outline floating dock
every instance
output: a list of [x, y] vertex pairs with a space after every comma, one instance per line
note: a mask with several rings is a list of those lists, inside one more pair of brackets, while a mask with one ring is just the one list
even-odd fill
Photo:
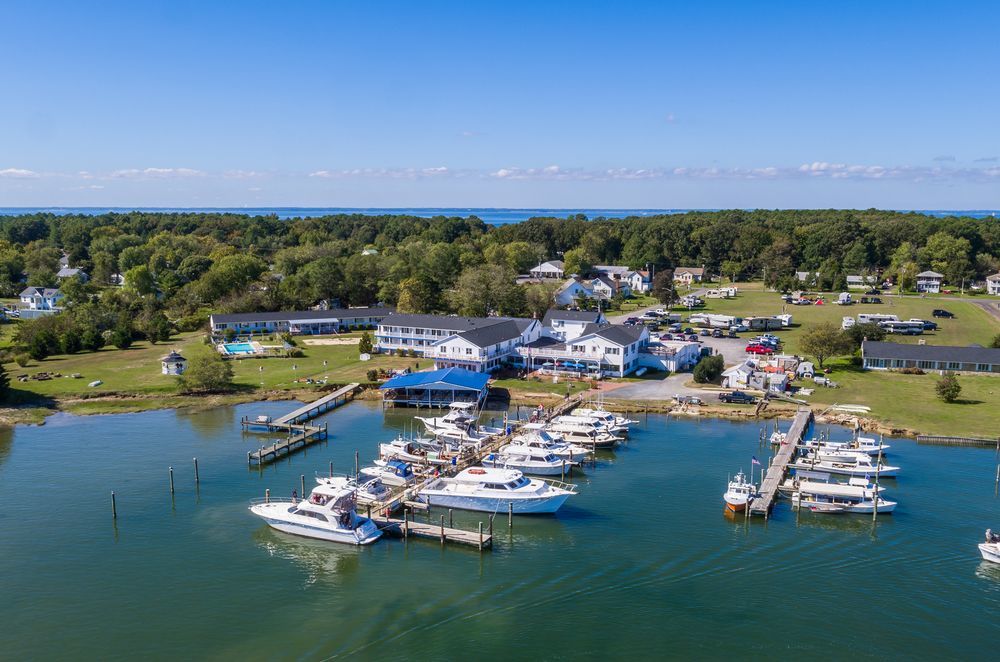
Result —
[[292, 424], [303, 423], [343, 404], [352, 399], [355, 392], [359, 387], [359, 383], [352, 383], [301, 407], [275, 420], [274, 424]]
[[267, 446], [262, 446], [256, 451], [248, 451], [247, 456], [248, 466], [252, 466], [255, 461], [259, 466], [274, 461], [297, 450], [328, 438], [327, 424], [317, 425], [318, 426], [272, 423], [256, 423], [244, 417], [242, 421], [244, 428], [251, 427], [267, 427], [268, 431], [285, 431], [289, 434], [286, 439]]
[[443, 514], [439, 524], [428, 522], [420, 522], [410, 519], [408, 511], [404, 511], [403, 519], [385, 516], [374, 515], [370, 517], [385, 534], [406, 539], [411, 537], [439, 541], [442, 545], [446, 543], [456, 543], [476, 547], [481, 550], [492, 546], [492, 523], [485, 529], [481, 521], [479, 531], [470, 531], [446, 526]]
[[799, 409], [794, 417], [792, 425], [779, 448], [773, 457], [762, 482], [759, 496], [752, 501], [749, 507], [750, 515], [761, 515], [767, 518], [773, 506], [779, 488], [787, 472], [788, 466], [811, 423], [813, 419], [812, 411], [808, 409]]

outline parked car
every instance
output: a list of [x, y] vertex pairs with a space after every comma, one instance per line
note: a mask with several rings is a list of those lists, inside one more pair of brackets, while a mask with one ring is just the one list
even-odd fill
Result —
[[932, 316], [936, 318], [953, 318], [956, 316], [949, 311], [944, 309], [933, 309]]
[[722, 338], [724, 335], [721, 329], [714, 329], [712, 332], [712, 337], [717, 338]]
[[639, 318], [634, 317], [630, 317], [625, 320], [624, 325], [635, 325], [639, 323]]
[[761, 355], [769, 355], [775, 353], [775, 349], [769, 346], [758, 344], [751, 344], [746, 346], [746, 352], [750, 354]]
[[701, 328], [698, 335], [703, 336], [710, 336], [711, 334], [711, 330], [707, 328]]
[[685, 329], [684, 327], [683, 333], [690, 335], [695, 333], [694, 329], [690, 327], [686, 327]]
[[697, 335], [692, 333], [687, 335], [687, 340], [693, 342], [698, 342], [699, 340]]
[[676, 394], [673, 399], [680, 404], [684, 404], [703, 405], [703, 400], [697, 396]]
[[682, 327], [680, 323], [673, 323], [668, 326], [670, 331], [674, 333], [678, 333], [681, 332]]
[[739, 337], [736, 329], [732, 328], [728, 330], [728, 334], [727, 334], [729, 338], [737, 338]]
[[739, 404], [752, 404], [756, 402], [756, 397], [741, 391], [734, 391], [727, 393], [720, 393], [718, 396], [719, 400], [726, 403]]
[[917, 318], [911, 318], [908, 322], [917, 322], [922, 323], [924, 330], [937, 330], [938, 324], [935, 322], [929, 320], [925, 320]]

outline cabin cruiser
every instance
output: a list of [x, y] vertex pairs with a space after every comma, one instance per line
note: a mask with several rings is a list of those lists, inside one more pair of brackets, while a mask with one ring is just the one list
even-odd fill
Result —
[[562, 437], [564, 441], [581, 444], [592, 447], [609, 448], [614, 446], [617, 442], [621, 441], [622, 437], [614, 435], [591, 422], [582, 424], [572, 420], [564, 420], [570, 417], [557, 417], [554, 421], [548, 424], [547, 431], [556, 433]]
[[558, 457], [570, 460], [582, 459], [592, 454], [592, 448], [566, 442], [560, 437], [545, 430], [543, 425], [533, 423], [522, 426], [522, 433], [513, 437], [511, 444], [528, 446], [535, 449], [545, 450]]
[[868, 437], [859, 437], [855, 440], [840, 442], [834, 442], [814, 439], [805, 441], [800, 445], [804, 448], [813, 450], [818, 449], [824, 449], [830, 451], [849, 451], [863, 453], [872, 456], [877, 456], [880, 452], [884, 455], [892, 446], [888, 444], [882, 444], [880, 447], [879, 440]]
[[749, 505], [755, 497], [757, 492], [756, 487], [753, 483], [747, 480], [744, 473], [740, 471], [733, 480], [729, 481], [727, 491], [723, 494], [727, 509], [733, 512], [743, 512]]
[[358, 504], [367, 504], [387, 500], [391, 494], [391, 490], [378, 478], [371, 478], [367, 480], [359, 480], [346, 476], [328, 476], [316, 475], [316, 482], [321, 485], [355, 490]]
[[496, 453], [491, 453], [483, 460], [482, 464], [487, 467], [506, 468], [516, 469], [527, 474], [552, 476], [563, 474], [579, 463], [559, 457], [545, 449], [541, 449], [519, 444], [508, 444]]
[[587, 418], [598, 421], [603, 424], [608, 431], [614, 434], [628, 434], [630, 426], [637, 422], [623, 417], [617, 416], [613, 413], [597, 409], [583, 408], [578, 408], [572, 411], [572, 417], [578, 417]]
[[425, 439], [407, 439], [401, 436], [388, 443], [381, 443], [379, 447], [380, 459], [385, 460], [396, 459], [419, 464], [433, 464], [442, 465], [450, 463], [450, 459], [439, 443]]
[[270, 499], [250, 505], [251, 512], [260, 517], [270, 526], [282, 532], [329, 541], [358, 545], [365, 545], [376, 541], [382, 533], [371, 519], [359, 515], [356, 511], [356, 490], [348, 485], [323, 484], [316, 487], [307, 499], [280, 500]]
[[575, 413], [570, 415], [564, 415], [556, 417], [553, 422], [558, 422], [575, 425], [591, 427], [597, 431], [609, 433], [613, 435], [621, 434], [623, 430], [613, 422], [609, 425], [607, 421], [588, 416], [576, 415]]
[[898, 503], [883, 498], [883, 490], [870, 483], [866, 478], [853, 477], [846, 483], [830, 482], [830, 474], [819, 472], [801, 472], [793, 479], [786, 479], [779, 488], [780, 492], [792, 498], [793, 507], [809, 509], [813, 512], [826, 514], [855, 513], [871, 514], [877, 507], [878, 513], [892, 513]]
[[504, 433], [503, 428], [493, 428], [477, 425], [476, 404], [455, 402], [449, 406], [449, 412], [440, 417], [415, 417], [424, 423], [427, 432], [438, 438], [444, 438], [470, 444], [480, 444], [493, 436]]
[[556, 512], [575, 491], [574, 485], [525, 477], [521, 471], [501, 468], [473, 467], [459, 472], [455, 477], [439, 477], [418, 492], [418, 498], [429, 505], [460, 509], [495, 513], [510, 509], [516, 514], [544, 514]]
[[398, 486], [404, 486], [412, 483], [416, 480], [416, 476], [411, 465], [407, 462], [397, 459], [390, 459], [388, 460], [376, 460], [374, 467], [365, 467], [360, 470], [360, 474], [372, 478], [377, 478], [387, 485]]
[[991, 529], [987, 529], [985, 535], [985, 542], [978, 545], [984, 560], [996, 563], [1000, 563], [1000, 534], [993, 533]]
[[797, 469], [804, 469], [843, 475], [861, 477], [876, 475], [883, 477], [894, 477], [898, 475], [900, 467], [887, 465], [883, 463], [873, 463], [869, 455], [857, 454], [837, 460], [824, 460], [811, 453], [809, 453], [788, 466]]

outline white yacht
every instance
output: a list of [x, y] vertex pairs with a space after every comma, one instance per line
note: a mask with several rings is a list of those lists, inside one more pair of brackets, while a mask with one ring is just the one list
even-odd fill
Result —
[[733, 512], [742, 512], [747, 508], [754, 498], [757, 492], [756, 487], [752, 482], [747, 480], [743, 472], [741, 470], [733, 480], [729, 481], [727, 491], [723, 494], [727, 509]]
[[872, 456], [876, 456], [881, 452], [884, 456], [892, 446], [888, 444], [879, 445], [879, 440], [868, 437], [860, 437], [855, 440], [836, 442], [812, 439], [805, 441], [800, 445], [804, 448], [812, 450], [817, 449], [824, 449], [830, 451], [850, 451], [862, 453]]
[[805, 508], [817, 513], [859, 513], [870, 514], [877, 508], [879, 514], [893, 512], [898, 503], [882, 498], [885, 490], [872, 484], [865, 478], [853, 477], [846, 483], [832, 482], [830, 473], [801, 471], [793, 478], [786, 479], [779, 487], [779, 491], [792, 499], [794, 507]]
[[610, 448], [624, 438], [614, 435], [598, 426], [592, 421], [580, 423], [567, 417], [558, 417], [547, 425], [546, 430], [556, 433], [562, 437], [567, 442], [580, 444], [594, 448]]
[[631, 425], [638, 422], [616, 415], [613, 413], [599, 409], [585, 408], [578, 408], [572, 411], [572, 416], [588, 418], [599, 421], [605, 426], [608, 431], [617, 434], [627, 434]]
[[419, 491], [418, 498], [428, 505], [494, 513], [506, 511], [510, 507], [516, 514], [532, 514], [555, 513], [569, 497], [574, 494], [575, 486], [562, 483], [527, 478], [520, 471], [509, 469], [474, 467], [463, 470], [454, 477], [440, 477]]
[[444, 416], [436, 417], [415, 417], [424, 423], [427, 432], [439, 438], [444, 438], [458, 441], [465, 444], [480, 444], [494, 436], [504, 432], [503, 428], [493, 428], [477, 425], [476, 404], [454, 402], [449, 407], [449, 411]]
[[551, 476], [560, 475], [571, 470], [578, 463], [565, 458], [561, 458], [546, 450], [518, 444], [508, 444], [496, 453], [491, 453], [483, 460], [482, 464], [488, 467], [516, 469], [527, 474]]
[[570, 460], [582, 460], [592, 454], [592, 448], [574, 444], [565, 441], [561, 438], [545, 430], [543, 424], [529, 423], [521, 427], [522, 433], [512, 437], [512, 444], [522, 445], [541, 450], [545, 450], [558, 457]]
[[433, 464], [442, 465], [450, 463], [450, 459], [437, 443], [424, 439], [407, 439], [401, 436], [388, 443], [381, 443], [379, 447], [380, 459], [385, 460], [396, 459], [419, 464]]
[[354, 487], [333, 485], [318, 485], [306, 500], [280, 500], [270, 499], [264, 502], [257, 502], [250, 506], [251, 512], [260, 517], [271, 527], [283, 532], [323, 540], [358, 545], [365, 545], [374, 542], [381, 536], [381, 532], [371, 519], [359, 515], [356, 511], [356, 496]]
[[859, 477], [864, 477], [877, 475], [885, 478], [896, 477], [900, 471], [900, 467], [887, 465], [883, 463], [873, 463], [870, 456], [861, 454], [855, 455], [838, 460], [823, 460], [810, 453], [788, 465], [793, 468], [824, 472], [834, 474]]
[[365, 467], [360, 469], [360, 473], [365, 476], [372, 478], [377, 478], [387, 485], [398, 486], [408, 485], [416, 481], [416, 476], [410, 463], [397, 459], [390, 459], [388, 460], [376, 460], [374, 467]]
[[993, 533], [991, 529], [987, 529], [984, 543], [979, 544], [979, 549], [984, 560], [996, 563], [1000, 563], [1000, 534]]
[[392, 491], [378, 478], [373, 478], [357, 481], [347, 476], [328, 476], [316, 475], [316, 482], [320, 485], [340, 489], [353, 489], [356, 493], [356, 501], [361, 504], [367, 504], [388, 499]]

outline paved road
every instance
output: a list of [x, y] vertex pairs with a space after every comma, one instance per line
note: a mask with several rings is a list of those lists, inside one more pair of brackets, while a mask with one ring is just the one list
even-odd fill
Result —
[[[683, 385], [693, 379], [690, 371], [682, 373], [673, 373], [665, 378], [632, 383], [609, 391], [609, 397], [634, 400], [668, 400], [677, 394], [706, 396], [705, 391]], [[723, 355], [727, 367], [740, 362], [746, 357], [745, 349], [746, 339], [699, 337], [703, 345], [712, 347], [716, 352]]]

